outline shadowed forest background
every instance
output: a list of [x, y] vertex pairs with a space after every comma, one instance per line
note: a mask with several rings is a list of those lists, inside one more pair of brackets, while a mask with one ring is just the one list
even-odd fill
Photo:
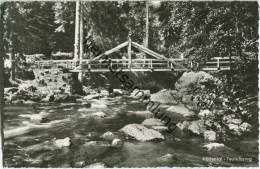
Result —
[[[203, 60], [213, 57], [236, 56], [242, 57], [245, 63], [248, 59], [257, 59], [258, 19], [258, 6], [257, 2], [246, 3], [242, 2], [159, 2], [150, 4], [150, 25], [149, 48], [168, 57], [178, 56], [182, 52], [185, 58], [189, 58]], [[9, 2], [4, 4], [4, 9], [5, 49], [8, 54], [12, 48], [14, 53], [32, 54], [41, 53], [45, 54], [47, 58], [53, 53], [58, 51], [65, 52], [73, 52], [75, 22], [75, 2], [44, 2], [40, 3], [36, 2]], [[143, 42], [145, 27], [145, 2], [118, 2], [83, 2], [84, 10], [84, 30], [86, 39], [91, 40], [97, 45], [100, 50], [105, 51], [125, 41], [130, 30], [132, 33], [132, 39], [140, 44]]]

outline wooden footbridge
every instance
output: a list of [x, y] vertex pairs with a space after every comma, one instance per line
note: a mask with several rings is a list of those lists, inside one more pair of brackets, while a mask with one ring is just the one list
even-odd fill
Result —
[[[142, 46], [135, 42], [132, 42], [130, 38], [129, 41], [123, 43], [117, 46], [116, 47], [105, 52], [92, 59], [68, 60], [52, 60], [36, 61], [36, 67], [42, 69], [46, 69], [51, 67], [54, 68], [64, 68], [68, 69], [72, 72], [106, 72], [110, 71], [109, 67], [114, 67], [119, 68], [123, 71], [186, 71], [187, 69], [183, 64], [185, 59], [170, 59], [151, 50]], [[125, 47], [127, 47], [127, 56], [122, 56], [122, 59], [116, 59], [109, 56], [113, 53], [116, 52]], [[132, 58], [132, 47], [133, 47], [141, 51], [139, 58]], [[152, 56], [152, 58], [147, 58], [143, 56], [147, 56], [145, 55]]]
[[[67, 60], [50, 60], [36, 61], [35, 67], [39, 69], [48, 69], [52, 68], [63, 69], [67, 69], [71, 72], [107, 72], [112, 71], [108, 68], [113, 67], [125, 72], [130, 71], [179, 71], [186, 71], [196, 65], [186, 59], [179, 58], [181, 59], [168, 58], [149, 49], [135, 42], [132, 42], [129, 37], [129, 40], [103, 53], [92, 59], [85, 59], [73, 60], [75, 59]], [[204, 65], [201, 69], [206, 71], [221, 70], [229, 70], [230, 68], [229, 61], [225, 58], [213, 58]], [[120, 59], [109, 57], [112, 53], [116, 52], [125, 47], [127, 47], [127, 56], [122, 56], [122, 59]], [[140, 51], [139, 57], [133, 58], [132, 55], [132, 46]], [[151, 58], [144, 57], [149, 55]]]

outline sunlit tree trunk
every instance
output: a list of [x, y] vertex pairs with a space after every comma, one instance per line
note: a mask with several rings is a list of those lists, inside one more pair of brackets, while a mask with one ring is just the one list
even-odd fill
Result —
[[80, 1], [78, 0], [76, 2], [76, 7], [75, 22], [75, 34], [74, 49], [74, 59], [77, 60], [79, 59], [79, 45], [80, 29], [79, 31], [80, 23]]
[[[80, 65], [82, 64], [82, 60], [84, 55], [84, 47], [83, 43], [84, 39], [84, 30], [83, 15], [83, 8], [82, 10], [83, 6], [81, 1], [80, 6], [80, 15], [79, 13], [80, 21], [80, 53], [79, 58], [80, 56], [79, 60], [80, 58]], [[81, 71], [78, 76], [80, 82], [82, 82], [83, 77], [83, 73]]]
[[9, 59], [11, 62], [11, 79], [14, 80], [15, 80], [15, 55], [14, 48], [14, 44], [11, 40], [10, 44], [9, 53], [10, 51]]

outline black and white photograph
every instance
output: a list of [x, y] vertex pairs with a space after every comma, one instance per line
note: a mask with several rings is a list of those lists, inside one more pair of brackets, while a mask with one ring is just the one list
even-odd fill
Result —
[[90, 1], [86, 0], [62, 1], [6, 1], [0, 2], [0, 85], [1, 167], [8, 168], [110, 168], [203, 167], [259, 167], [259, 122], [258, 89], [259, 13], [259, 5], [257, 1], [208, 1], [126, 0]]

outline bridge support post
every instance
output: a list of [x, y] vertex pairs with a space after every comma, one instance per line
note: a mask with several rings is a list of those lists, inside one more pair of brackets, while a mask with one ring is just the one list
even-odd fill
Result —
[[220, 61], [218, 57], [217, 60], [217, 69], [220, 70]]
[[132, 41], [131, 43], [131, 38], [129, 34], [128, 45], [128, 68], [131, 69], [131, 63], [132, 65], [131, 60], [132, 60], [131, 57], [131, 45]]

